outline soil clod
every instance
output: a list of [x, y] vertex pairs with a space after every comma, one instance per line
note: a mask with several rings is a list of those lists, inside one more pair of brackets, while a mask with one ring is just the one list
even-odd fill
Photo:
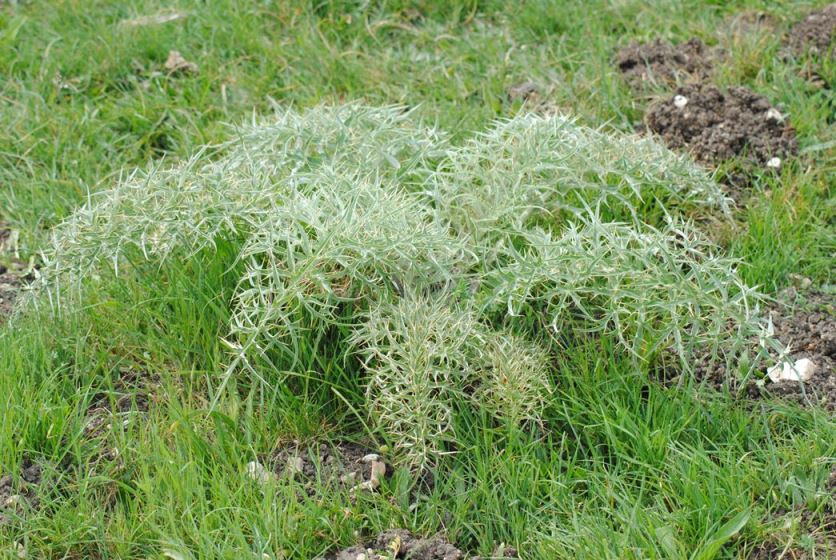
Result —
[[535, 102], [539, 101], [540, 95], [540, 88], [535, 82], [524, 82], [513, 86], [508, 89], [508, 98], [511, 103], [520, 102]]
[[836, 3], [832, 3], [820, 10], [811, 13], [792, 27], [787, 38], [787, 44], [794, 54], [799, 55], [810, 53], [824, 55], [830, 52], [836, 39]]
[[707, 79], [712, 71], [712, 60], [716, 55], [699, 39], [693, 38], [686, 42], [676, 45], [658, 39], [653, 42], [644, 44], [633, 43], [617, 52], [615, 59], [615, 63], [627, 82], [635, 89], [648, 84], [670, 84], [680, 82], [701, 81]]
[[750, 163], [760, 166], [779, 166], [786, 157], [797, 153], [798, 149], [795, 132], [786, 121], [786, 117], [764, 97], [742, 87], [731, 87], [725, 92], [714, 86], [689, 85], [678, 88], [674, 96], [656, 103], [650, 107], [645, 120], [648, 129], [661, 137], [665, 144], [672, 149], [688, 149], [697, 161], [714, 164], [742, 155]]
[[96, 394], [88, 407], [84, 434], [87, 438], [92, 439], [100, 436], [112, 428], [114, 421], [121, 420], [126, 423], [133, 412], [144, 413], [148, 412], [152, 398], [150, 389], [157, 381], [155, 377], [130, 368], [121, 368], [111, 390], [102, 391]]

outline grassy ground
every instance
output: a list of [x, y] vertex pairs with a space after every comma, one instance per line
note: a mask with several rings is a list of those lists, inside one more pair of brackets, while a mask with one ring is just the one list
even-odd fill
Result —
[[[475, 553], [488, 554], [500, 541], [518, 546], [526, 558], [743, 558], [766, 539], [811, 551], [834, 499], [826, 491], [836, 452], [834, 423], [826, 413], [769, 401], [745, 404], [695, 387], [667, 391], [633, 369], [606, 341], [579, 345], [566, 354], [554, 375], [559, 391], [547, 413], [548, 432], [500, 428], [483, 418], [469, 418], [456, 432], [467, 435], [462, 450], [439, 472], [432, 489], [416, 499], [408, 470], [398, 470], [379, 493], [356, 498], [323, 484], [302, 500], [295, 482], [278, 482], [267, 491], [244, 476], [244, 464], [293, 439], [364, 437], [362, 424], [335, 393], [318, 388], [295, 395], [237, 378], [212, 408], [209, 403], [228, 358], [222, 342], [235, 280], [234, 248], [222, 245], [210, 253], [100, 287], [80, 313], [60, 319], [28, 316], [0, 335], [0, 473], [18, 472], [26, 457], [44, 465], [39, 508], [0, 528], [0, 556], [24, 545], [32, 558], [256, 558], [310, 558], [388, 527], [406, 527], [423, 534], [445, 529], [452, 541]], [[623, 84], [610, 62], [613, 51], [632, 40], [700, 38], [731, 53], [717, 73], [721, 85], [744, 84], [782, 105], [798, 132], [802, 155], [776, 177], [765, 173], [753, 180], [757, 195], [739, 212], [740, 231], [717, 234], [730, 253], [743, 259], [742, 276], [771, 293], [788, 284], [790, 272], [809, 277], [817, 284], [832, 283], [834, 146], [833, 90], [817, 90], [802, 76], [807, 60], [782, 60], [781, 32], [820, 2], [406, 2], [181, 2], [164, 5], [187, 14], [186, 19], [138, 27], [119, 22], [163, 10], [163, 3], [102, 1], [5, 3], [0, 9], [0, 182], [0, 218], [20, 233], [20, 255], [34, 256], [49, 230], [95, 191], [112, 185], [123, 171], [159, 160], [187, 157], [201, 145], [229, 138], [228, 126], [279, 104], [301, 107], [348, 100], [419, 105], [419, 112], [460, 139], [521, 108], [505, 100], [508, 87], [529, 80], [540, 83], [550, 101], [591, 125], [630, 131], [661, 88], [636, 95]], [[115, 389], [128, 371], [150, 372], [146, 401], [122, 407], [123, 425], [92, 438], [84, 433], [91, 402]], [[775, 30], [735, 31], [730, 19], [746, 10], [765, 10], [774, 18]], [[172, 48], [200, 67], [196, 73], [168, 74], [163, 66]], [[320, 356], [307, 355], [311, 372], [330, 367]], [[819, 70], [831, 85], [836, 77], [832, 62]], [[358, 391], [349, 378], [340, 391]]]

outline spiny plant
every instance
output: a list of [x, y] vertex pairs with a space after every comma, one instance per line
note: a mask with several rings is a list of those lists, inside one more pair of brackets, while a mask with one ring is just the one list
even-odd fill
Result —
[[138, 171], [95, 198], [54, 231], [54, 242], [45, 255], [38, 292], [58, 309], [74, 305], [82, 285], [111, 267], [116, 274], [137, 273], [134, 263], [190, 258], [221, 240], [237, 244], [240, 275], [226, 332], [231, 354], [225, 377], [248, 374], [271, 383], [289, 383], [288, 374], [302, 367], [298, 349], [361, 362], [367, 412], [375, 428], [394, 441], [405, 464], [427, 466], [457, 446], [453, 419], [465, 406], [514, 425], [539, 422], [551, 398], [555, 361], [567, 342], [584, 333], [613, 339], [639, 364], [672, 353], [686, 371], [696, 355], [705, 351], [733, 360], [760, 330], [756, 293], [738, 278], [735, 261], [723, 256], [688, 223], [687, 216], [724, 212], [725, 201], [719, 188], [703, 171], [651, 141], [586, 128], [564, 116], [524, 116], [500, 123], [460, 145], [452, 145], [443, 132], [421, 123], [401, 107], [342, 106], [283, 112], [270, 122], [253, 122], [241, 128], [228, 144], [207, 149], [183, 164]]
[[678, 357], [687, 358], [701, 352], [714, 356], [723, 352], [725, 358], [735, 357], [750, 343], [757, 312], [758, 293], [743, 283], [735, 271], [735, 262], [716, 253], [716, 248], [696, 231], [682, 224], [669, 224], [664, 230], [645, 225], [640, 229], [621, 223], [604, 223], [592, 214], [582, 222], [570, 222], [559, 235], [533, 230], [525, 235], [526, 244], [522, 250], [510, 249], [514, 257], [484, 274], [486, 307], [498, 306], [499, 310], [506, 309], [509, 316], [532, 314], [543, 318], [555, 336], [580, 330], [614, 338], [627, 351], [640, 359], [658, 356], [671, 348]]
[[474, 308], [443, 292], [432, 296], [408, 294], [394, 301], [382, 302], [372, 307], [349, 341], [361, 356], [368, 375], [367, 400], [370, 412], [375, 421], [384, 426], [414, 465], [423, 466], [457, 444], [454, 417], [459, 406], [484, 408], [496, 418], [518, 425], [528, 421], [539, 421], [551, 391], [548, 349], [509, 332], [497, 331], [480, 322]]
[[381, 179], [388, 177], [406, 185], [424, 180], [434, 158], [440, 158], [446, 150], [445, 136], [433, 127], [412, 126], [409, 111], [396, 107], [374, 109], [351, 105], [340, 107], [323, 107], [303, 115], [289, 110], [277, 116], [274, 122], [253, 122], [237, 130], [232, 140], [220, 146], [207, 147], [188, 160], [168, 167], [161, 165], [135, 170], [114, 188], [97, 194], [54, 231], [51, 247], [44, 253], [44, 274], [50, 276], [49, 285], [68, 287], [83, 279], [97, 266], [110, 265], [117, 271], [131, 251], [138, 251], [144, 259], [164, 260], [176, 251], [180, 259], [196, 253], [221, 236], [247, 235], [271, 222], [273, 213], [297, 192], [309, 192], [315, 188], [308, 185], [319, 169], [328, 168]]
[[332, 172], [309, 180], [310, 193], [290, 192], [272, 213], [270, 219], [252, 233], [242, 248], [240, 256], [248, 267], [240, 283], [231, 335], [242, 344], [241, 363], [247, 364], [246, 355], [255, 349], [262, 355], [278, 350], [293, 361], [298, 336], [304, 336], [302, 322], [330, 325], [338, 323], [342, 305], [358, 302], [361, 309], [369, 302], [393, 299], [406, 288], [427, 288], [450, 281], [457, 267], [468, 267], [475, 259], [464, 240], [452, 236], [442, 223], [432, 219], [429, 208], [408, 192], [388, 188], [359, 174]]
[[638, 223], [651, 217], [658, 218], [668, 210], [696, 213], [727, 211], [727, 202], [720, 188], [685, 157], [677, 155], [650, 139], [615, 133], [609, 133], [580, 126], [571, 118], [561, 115], [545, 116], [530, 114], [501, 122], [452, 150], [431, 178], [433, 196], [438, 202], [439, 212], [455, 227], [476, 237], [503, 238], [510, 230], [525, 231], [533, 225], [561, 228], [567, 220], [593, 211], [606, 219], [625, 219]]

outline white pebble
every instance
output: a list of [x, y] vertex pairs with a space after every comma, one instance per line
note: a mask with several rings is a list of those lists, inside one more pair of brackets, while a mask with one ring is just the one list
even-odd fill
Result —
[[21, 503], [21, 496], [16, 494], [10, 496], [3, 502], [2, 507], [4, 508], [13, 509]]
[[303, 473], [304, 469], [304, 462], [302, 458], [297, 456], [292, 456], [288, 458], [286, 467], [288, 472], [291, 474], [298, 474]]
[[361, 458], [361, 462], [366, 463], [371, 463], [379, 460], [379, 455], [374, 453], [370, 453]]
[[386, 464], [381, 461], [375, 460], [371, 462], [370, 477], [368, 481], [365, 481], [358, 485], [352, 488], [352, 491], [359, 489], [359, 490], [372, 491], [376, 490], [381, 485], [381, 479], [386, 475], [387, 469]]
[[783, 122], [784, 116], [778, 110], [774, 108], [770, 108], [766, 113], [767, 120], [773, 120], [779, 122]]
[[773, 157], [769, 159], [767, 163], [767, 167], [776, 169], [780, 168], [782, 162], [780, 158], [776, 157]]
[[257, 461], [251, 461], [246, 466], [246, 473], [248, 477], [257, 482], [265, 484], [269, 482], [273, 479], [273, 473], [269, 471]]
[[768, 377], [772, 382], [777, 383], [787, 381], [808, 381], [815, 373], [818, 367], [812, 361], [806, 358], [802, 358], [793, 364], [788, 362], [781, 363], [771, 367], [767, 372]]
[[684, 108], [688, 103], [688, 98], [684, 96], [680, 95], [676, 95], [674, 98], [674, 105], [678, 108]]

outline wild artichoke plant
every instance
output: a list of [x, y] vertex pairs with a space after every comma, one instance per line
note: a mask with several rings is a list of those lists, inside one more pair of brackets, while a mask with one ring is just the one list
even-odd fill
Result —
[[350, 334], [338, 339], [346, 355], [362, 364], [366, 411], [374, 427], [395, 443], [405, 464], [423, 467], [456, 447], [455, 416], [469, 407], [511, 424], [538, 423], [553, 397], [555, 364], [563, 345], [579, 336], [609, 337], [639, 364], [672, 354], [686, 372], [699, 352], [734, 360], [760, 331], [757, 309], [759, 296], [739, 279], [734, 260], [724, 256], [688, 220], [694, 216], [724, 213], [726, 202], [720, 189], [701, 169], [650, 140], [586, 128], [568, 117], [528, 115], [502, 121], [458, 145], [402, 107], [343, 106], [291, 111], [241, 127], [227, 144], [206, 149], [182, 164], [137, 171], [98, 195], [55, 230], [37, 291], [57, 308], [74, 305], [85, 281], [108, 268], [128, 275], [135, 260], [189, 259], [222, 239], [236, 241], [244, 268], [233, 303], [232, 320], [225, 328], [232, 352], [226, 376], [253, 375], [269, 383], [285, 383], [302, 345], [315, 347], [324, 332], [335, 327]]

